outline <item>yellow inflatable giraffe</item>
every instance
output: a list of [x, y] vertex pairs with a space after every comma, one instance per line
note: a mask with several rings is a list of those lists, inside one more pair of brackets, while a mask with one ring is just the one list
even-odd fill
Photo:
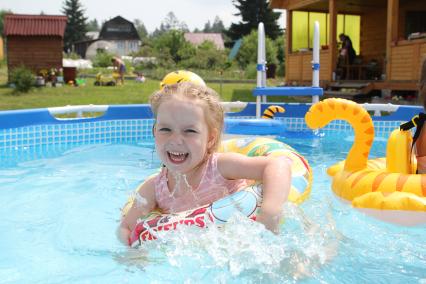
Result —
[[335, 194], [345, 200], [351, 202], [353, 206], [365, 213], [386, 221], [404, 225], [417, 225], [426, 223], [426, 175], [415, 174], [415, 165], [411, 162], [416, 159], [410, 156], [411, 138], [411, 133], [398, 130], [393, 131], [388, 141], [386, 158], [367, 160], [374, 137], [374, 126], [371, 118], [367, 111], [356, 103], [348, 100], [332, 98], [314, 104], [306, 114], [305, 119], [308, 126], [313, 129], [321, 128], [334, 120], [345, 120], [353, 127], [355, 134], [355, 140], [345, 160], [330, 167], [327, 172], [332, 178], [332, 188]]

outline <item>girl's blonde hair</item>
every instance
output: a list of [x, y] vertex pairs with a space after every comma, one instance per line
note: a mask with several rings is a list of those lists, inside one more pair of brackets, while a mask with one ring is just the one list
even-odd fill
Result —
[[219, 95], [213, 90], [205, 86], [198, 85], [190, 82], [183, 82], [181, 83], [173, 84], [164, 86], [164, 88], [151, 95], [150, 102], [154, 117], [156, 119], [160, 105], [167, 100], [179, 98], [183, 98], [199, 102], [204, 111], [204, 114], [208, 128], [209, 136], [216, 132], [216, 134], [212, 145], [207, 150], [209, 154], [217, 150], [221, 141], [221, 135], [224, 123], [224, 111], [220, 101]]

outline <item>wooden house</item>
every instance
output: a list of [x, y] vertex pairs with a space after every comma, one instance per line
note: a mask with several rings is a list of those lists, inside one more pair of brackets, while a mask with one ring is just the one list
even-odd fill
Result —
[[44, 69], [47, 70], [54, 68], [58, 69], [62, 67], [63, 51], [63, 39], [67, 20], [67, 16], [57, 15], [32, 15], [6, 14], [4, 18], [4, 33], [6, 45], [6, 55], [9, 75], [13, 69], [20, 66], [24, 66], [37, 73]]
[[310, 84], [312, 77], [311, 63], [312, 57], [312, 37], [314, 21], [319, 21], [321, 34], [320, 39], [321, 48], [320, 53], [320, 80], [323, 87], [346, 83], [336, 78], [336, 66], [339, 54], [338, 41], [338, 34], [343, 33], [350, 36], [357, 54], [357, 60], [351, 65], [346, 64], [349, 82], [362, 82], [362, 92], [366, 93], [374, 89], [405, 90], [417, 90], [421, 63], [426, 56], [426, 1], [411, 0], [270, 0], [271, 8], [285, 9], [286, 16], [286, 82], [306, 85]]
[[96, 38], [92, 38], [74, 44], [76, 53], [77, 53], [84, 58], [93, 58], [99, 50], [111, 53], [118, 56], [123, 56], [138, 51], [141, 43], [139, 35], [133, 23], [120, 16], [118, 16], [104, 23], [99, 34]]

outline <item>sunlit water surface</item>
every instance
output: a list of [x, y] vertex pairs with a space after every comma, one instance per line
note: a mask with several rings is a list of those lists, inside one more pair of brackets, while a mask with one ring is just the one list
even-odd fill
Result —
[[[153, 143], [149, 141], [135, 145], [94, 145], [57, 148], [54, 153], [47, 151], [33, 159], [4, 160], [0, 169], [0, 283], [248, 283], [286, 283], [290, 282], [317, 283], [426, 283], [426, 227], [406, 228], [383, 223], [370, 218], [339, 202], [332, 194], [326, 168], [335, 162], [344, 159], [353, 141], [352, 135], [338, 135], [311, 139], [294, 138], [284, 140], [306, 156], [314, 170], [314, 183], [311, 197], [299, 207], [289, 205], [285, 207], [285, 221], [279, 235], [273, 235], [259, 224], [236, 215], [224, 228], [201, 229], [193, 227], [163, 234], [160, 240], [148, 243], [140, 250], [126, 248], [117, 241], [115, 233], [120, 215], [120, 209], [136, 186], [159, 168], [160, 164], [153, 150]], [[385, 140], [375, 142], [371, 157], [384, 156]]]

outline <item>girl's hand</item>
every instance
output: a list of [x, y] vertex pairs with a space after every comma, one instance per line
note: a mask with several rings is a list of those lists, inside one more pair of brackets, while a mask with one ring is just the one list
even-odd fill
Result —
[[121, 221], [119, 226], [117, 230], [117, 236], [121, 242], [129, 246], [129, 238], [132, 231], [136, 225], [138, 218], [147, 214], [153, 210], [156, 206], [155, 195], [154, 181], [155, 177], [152, 177], [140, 185], [133, 199], [130, 204], [131, 204], [130, 208], [124, 213]]
[[120, 226], [119, 226], [116, 233], [119, 240], [124, 244], [128, 246], [129, 244], [129, 240], [131, 231], [127, 228]]

